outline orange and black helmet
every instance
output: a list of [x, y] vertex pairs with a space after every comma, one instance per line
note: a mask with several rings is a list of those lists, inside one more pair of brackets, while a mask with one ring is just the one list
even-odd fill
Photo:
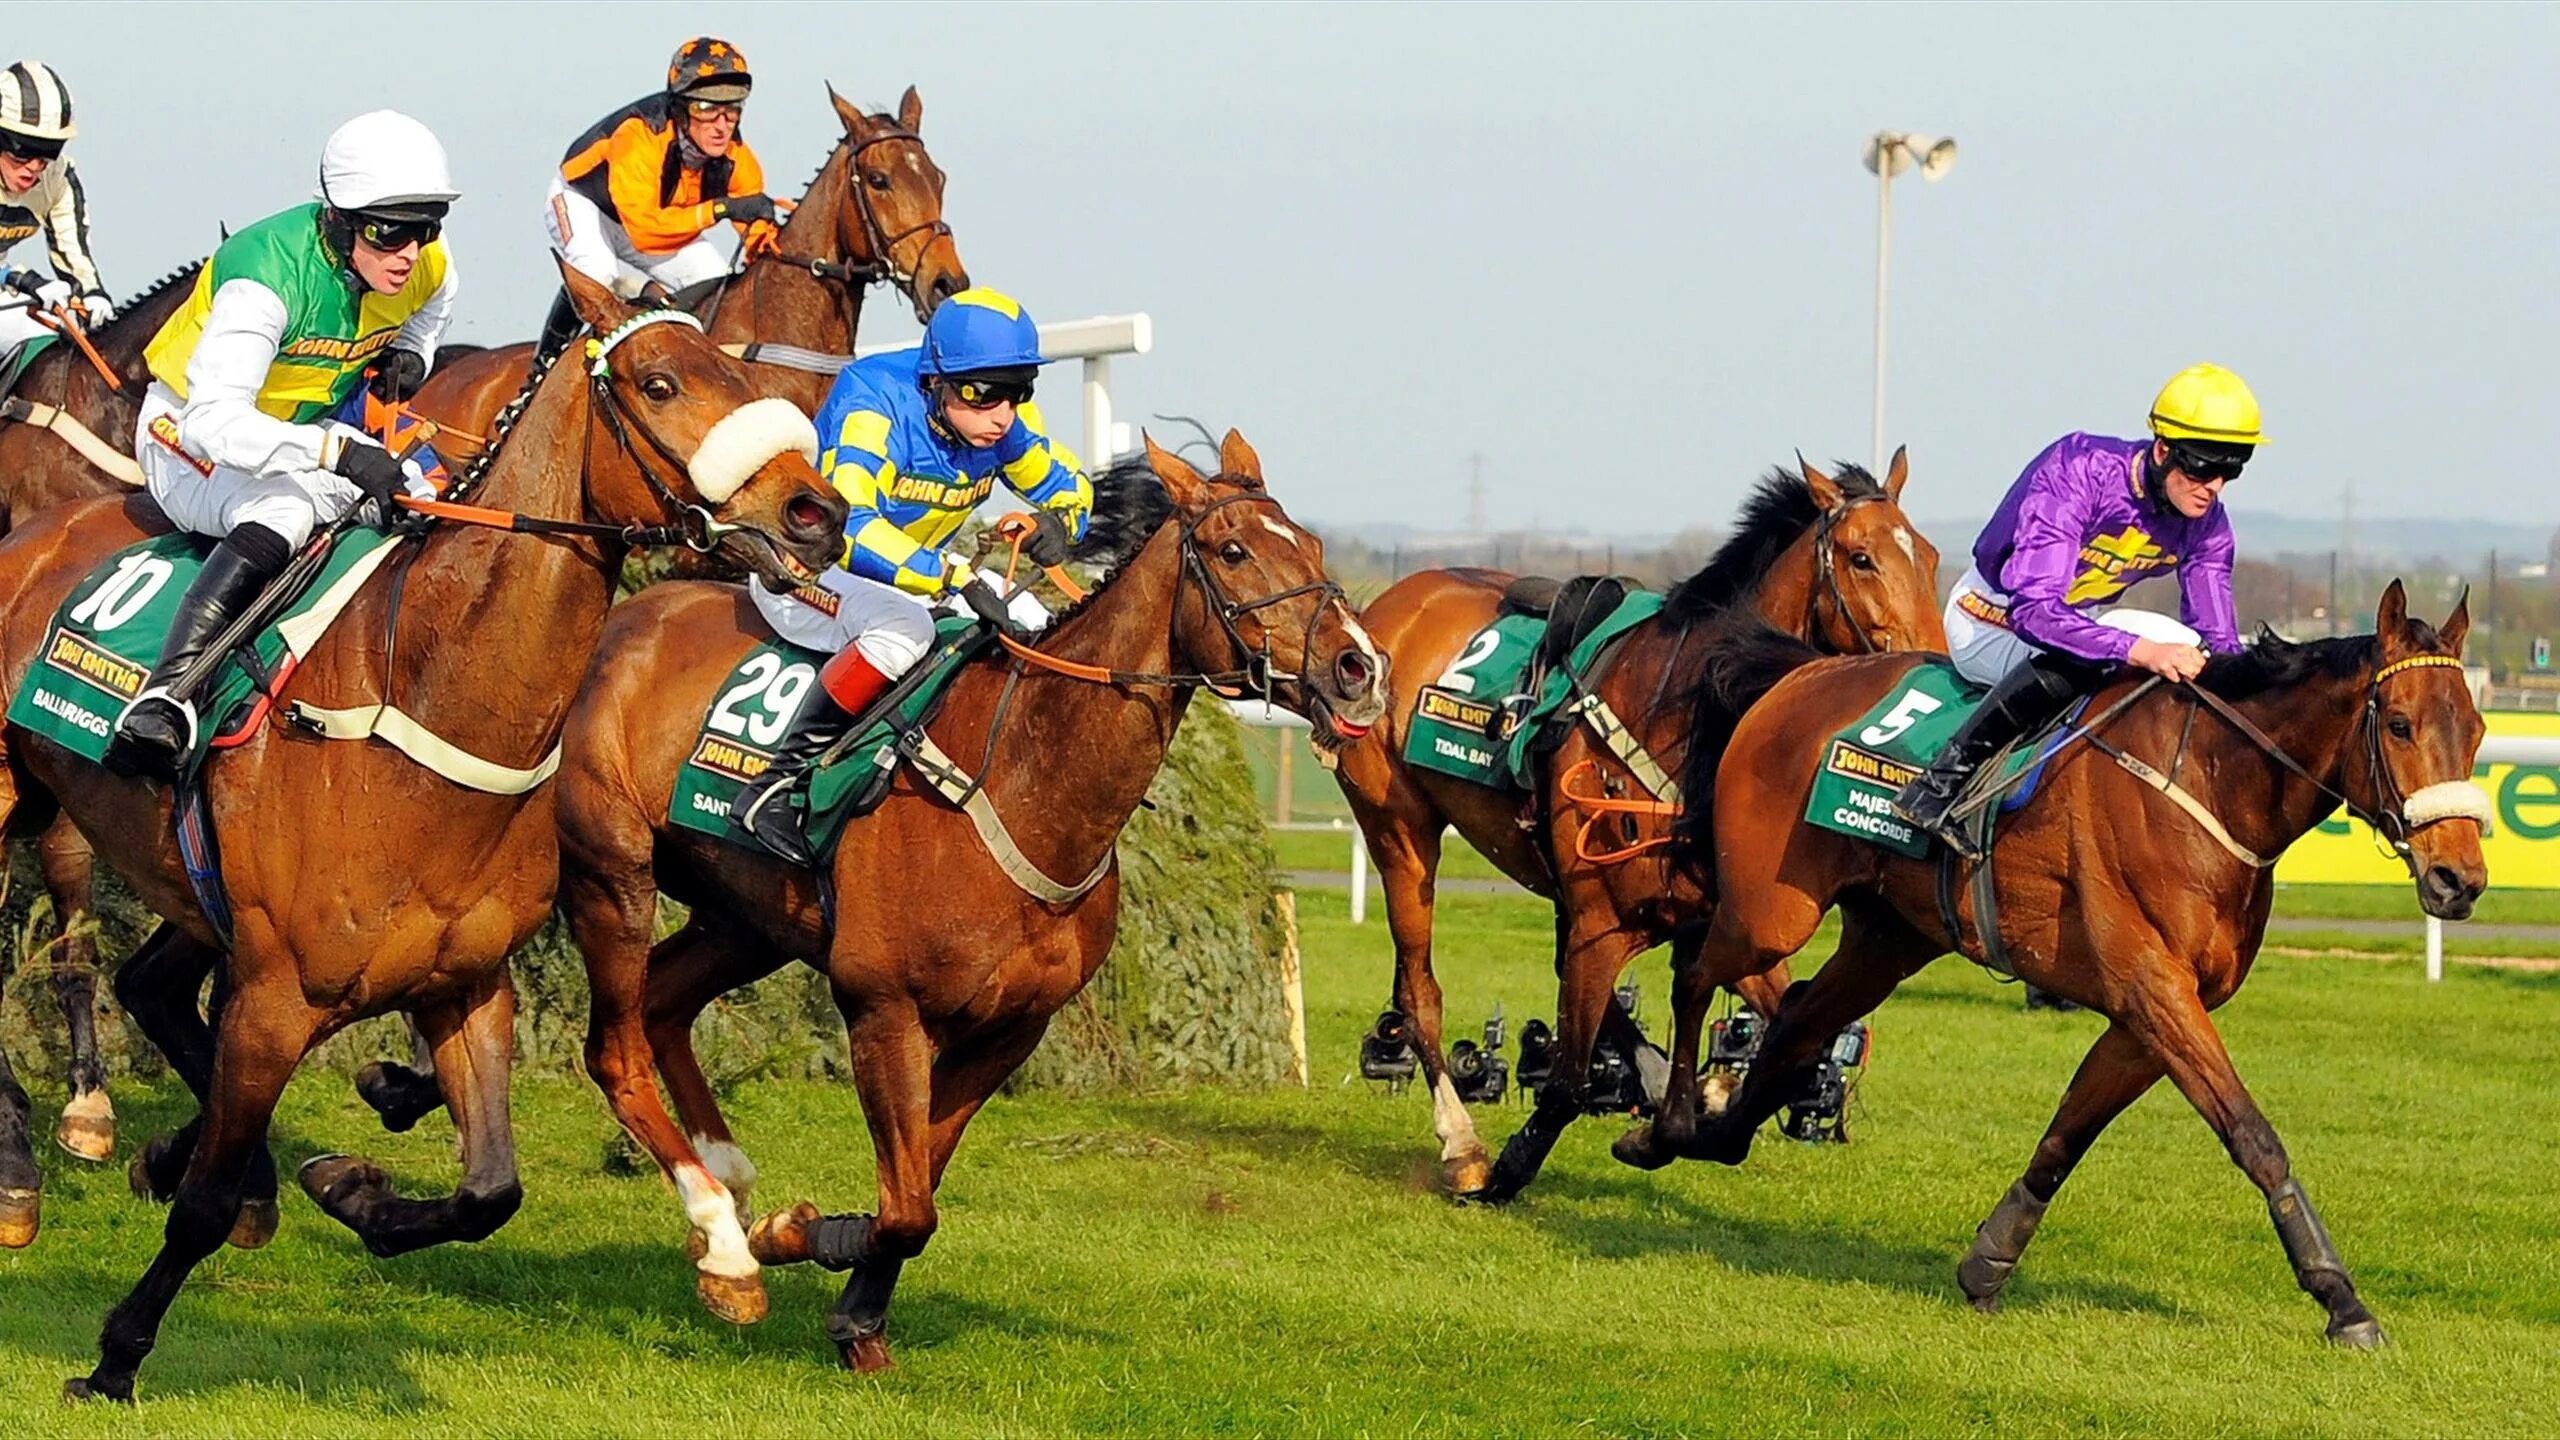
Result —
[[679, 48], [669, 65], [666, 89], [671, 95], [690, 100], [732, 103], [745, 100], [753, 83], [743, 57], [736, 47], [721, 39], [706, 36], [691, 39]]

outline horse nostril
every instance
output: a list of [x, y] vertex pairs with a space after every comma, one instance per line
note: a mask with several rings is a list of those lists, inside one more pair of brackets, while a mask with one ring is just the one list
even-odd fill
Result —
[[818, 497], [804, 494], [792, 497], [784, 506], [784, 521], [787, 528], [796, 535], [819, 533], [832, 529], [828, 505]]
[[1373, 679], [1373, 670], [1365, 657], [1356, 652], [1344, 652], [1336, 662], [1336, 674], [1342, 691], [1349, 696], [1363, 695]]

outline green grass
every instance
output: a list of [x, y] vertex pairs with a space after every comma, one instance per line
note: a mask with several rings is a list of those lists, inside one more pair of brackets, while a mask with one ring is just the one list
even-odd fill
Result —
[[[126, 1194], [120, 1166], [88, 1171], [49, 1155], [48, 1230], [33, 1250], [0, 1257], [0, 1435], [1178, 1434], [2537, 1435], [2560, 1428], [2560, 1284], [2547, 1188], [2560, 1122], [2546, 1056], [2560, 1013], [2560, 977], [2460, 969], [2430, 988], [2412, 964], [2270, 957], [2224, 1015], [2229, 1044], [2395, 1343], [2381, 1354], [2339, 1354], [2321, 1342], [2319, 1309], [2296, 1291], [2259, 1199], [2175, 1093], [2155, 1092], [2115, 1125], [2059, 1199], [1997, 1318], [1972, 1314], [1952, 1286], [1953, 1261], [2027, 1154], [2098, 1019], [2021, 1013], [2017, 994], [1950, 960], [1921, 975], [1878, 1016], [1878, 1064], [1859, 1091], [1848, 1148], [1765, 1141], [1747, 1168], [1630, 1172], [1606, 1157], [1615, 1124], [1591, 1120], [1566, 1136], [1541, 1186], [1509, 1210], [1460, 1209], [1436, 1197], [1426, 1101], [1345, 1082], [1356, 1036], [1386, 995], [1384, 926], [1348, 927], [1339, 896], [1302, 897], [1315, 1086], [1306, 1091], [998, 1100], [978, 1124], [943, 1187], [945, 1229], [903, 1282], [892, 1330], [901, 1369], [871, 1380], [838, 1372], [819, 1325], [834, 1285], [811, 1270], [772, 1271], [773, 1316], [745, 1331], [711, 1320], [693, 1302], [676, 1205], [658, 1183], [599, 1173], [609, 1121], [583, 1085], [528, 1082], [516, 1094], [530, 1195], [523, 1214], [490, 1242], [378, 1262], [294, 1192], [270, 1250], [217, 1256], [182, 1296], [143, 1379], [140, 1413], [59, 1407], [60, 1379], [89, 1366], [98, 1318], [148, 1259], [161, 1216]], [[870, 1206], [870, 1148], [849, 1091], [812, 1082], [749, 1086], [732, 1110], [771, 1200]], [[1454, 1028], [1472, 1030], [1498, 999], [1514, 1021], [1553, 1013], [1545, 908], [1511, 897], [1447, 896], [1439, 942]], [[423, 1186], [451, 1182], [449, 1129], [381, 1137], [330, 1076], [293, 1090], [277, 1133], [281, 1158], [360, 1147]], [[171, 1097], [126, 1093], [128, 1144], [181, 1114]], [[1638, 964], [1657, 1030], [1665, 991], [1658, 955]], [[1522, 1112], [1477, 1112], [1496, 1144]]]

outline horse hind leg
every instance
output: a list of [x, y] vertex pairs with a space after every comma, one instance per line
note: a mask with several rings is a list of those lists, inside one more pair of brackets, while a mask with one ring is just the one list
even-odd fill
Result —
[[1997, 1311], [2009, 1280], [2058, 1190], [2106, 1126], [2155, 1084], [2164, 1072], [2163, 1064], [2121, 1025], [2111, 1025], [2088, 1050], [2025, 1170], [1978, 1229], [1975, 1238], [1958, 1268], [1958, 1283], [1973, 1307], [1986, 1313]]
[[1436, 813], [1416, 819], [1360, 805], [1363, 835], [1381, 878], [1396, 957], [1394, 1005], [1407, 1018], [1409, 1039], [1432, 1102], [1434, 1134], [1440, 1140], [1441, 1181], [1450, 1193], [1463, 1199], [1484, 1189], [1491, 1177], [1491, 1159], [1449, 1074], [1446, 1056], [1443, 994], [1432, 968], [1432, 940], [1443, 820]]
[[66, 817], [57, 817], [36, 841], [39, 866], [60, 928], [52, 963], [51, 986], [66, 1023], [69, 1042], [68, 1099], [56, 1130], [56, 1143], [72, 1156], [95, 1164], [111, 1158], [115, 1147], [115, 1123], [97, 1038], [97, 997], [99, 988], [92, 903], [93, 857], [85, 840]]
[[[40, 1228], [42, 1177], [30, 1138], [31, 1100], [16, 1077], [4, 1047], [0, 1045], [0, 1248], [22, 1248], [33, 1243]], [[20, 809], [19, 775], [4, 754], [0, 754], [0, 837], [10, 833], [10, 821]], [[0, 852], [0, 894], [5, 894], [8, 866], [6, 854]]]
[[694, 1050], [691, 1031], [698, 1016], [722, 994], [758, 980], [791, 963], [789, 957], [769, 948], [738, 945], [735, 932], [698, 909], [686, 925], [651, 950], [646, 996], [646, 1036], [660, 1076], [693, 1145], [712, 1175], [728, 1189], [742, 1225], [755, 1225], [752, 1194], [758, 1170], [737, 1142]]
[[445, 1107], [446, 1097], [435, 1068], [432, 1042], [414, 1016], [407, 1018], [413, 1058], [409, 1064], [376, 1059], [360, 1069], [354, 1083], [359, 1098], [376, 1113], [384, 1128], [391, 1133], [405, 1133], [426, 1117]]
[[[211, 1009], [216, 1022], [229, 999], [228, 979], [215, 973], [223, 954], [164, 920], [120, 966], [112, 979], [116, 998], [202, 1105], [213, 1086], [215, 1033], [197, 1004], [208, 975], [216, 977]], [[176, 1131], [155, 1137], [138, 1150], [127, 1174], [136, 1197], [165, 1202], [175, 1194], [202, 1128], [202, 1111]], [[236, 1248], [256, 1249], [270, 1242], [279, 1225], [273, 1156], [262, 1145], [249, 1157], [241, 1206], [228, 1242]]]
[[373, 1255], [388, 1257], [447, 1242], [484, 1240], [514, 1215], [522, 1200], [509, 1108], [515, 1000], [510, 974], [502, 965], [476, 983], [464, 998], [422, 1010], [419, 1027], [432, 1047], [434, 1070], [455, 1119], [464, 1173], [455, 1193], [426, 1201], [399, 1196], [386, 1173], [371, 1161], [345, 1155], [317, 1156], [301, 1168], [299, 1182], [322, 1210], [355, 1232]]

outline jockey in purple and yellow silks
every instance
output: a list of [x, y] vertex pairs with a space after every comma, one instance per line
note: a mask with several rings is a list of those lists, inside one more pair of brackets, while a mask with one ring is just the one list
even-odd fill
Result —
[[732, 803], [738, 824], [767, 848], [799, 864], [813, 863], [802, 814], [788, 801], [796, 782], [871, 702], [923, 657], [935, 638], [931, 604], [951, 596], [1002, 628], [1019, 623], [1009, 601], [987, 577], [944, 548], [999, 481], [1033, 505], [1038, 527], [1023, 547], [1041, 565], [1063, 564], [1084, 532], [1094, 492], [1076, 457], [1047, 436], [1031, 395], [1042, 357], [1037, 326], [1017, 302], [992, 290], [974, 288], [949, 297], [935, 310], [920, 348], [863, 359], [843, 369], [818, 411], [819, 469], [849, 502], [845, 561], [811, 585], [781, 596], [749, 587], [760, 613], [784, 640], [834, 654], [770, 764]]
[[[2258, 404], [2240, 377], [2216, 365], [2197, 365], [2172, 378], [2152, 405], [2149, 440], [2121, 440], [2074, 432], [2048, 446], [2014, 483], [1973, 548], [1973, 564], [1954, 588], [1944, 617], [1953, 662], [1966, 679], [1993, 687], [1930, 768], [1907, 785], [1895, 802], [1917, 825], [1964, 849], [1945, 821], [1970, 771], [2011, 741], [2046, 722], [2106, 674], [2125, 664], [2180, 682], [2201, 671], [2207, 651], [2232, 654], [2241, 648], [2231, 590], [2234, 540], [2219, 494], [2263, 442]], [[2181, 620], [2132, 608], [2104, 608], [2141, 579], [2175, 573], [2181, 588]]]

